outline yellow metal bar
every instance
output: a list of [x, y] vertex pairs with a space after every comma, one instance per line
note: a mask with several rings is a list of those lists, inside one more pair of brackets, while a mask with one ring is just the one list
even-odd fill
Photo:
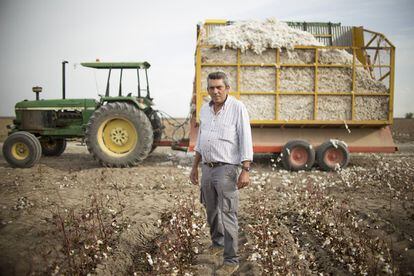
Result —
[[237, 81], [237, 99], [240, 99], [240, 74], [241, 76], [240, 71], [240, 54], [241, 50], [239, 48], [237, 51], [237, 77], [236, 75]]
[[364, 31], [372, 34], [376, 34], [378, 35], [384, 40], [393, 48], [395, 48], [395, 47], [382, 33], [376, 32], [370, 30], [364, 29]]
[[[283, 120], [251, 120], [251, 124], [258, 125], [288, 125], [286, 124], [293, 125], [344, 125], [344, 120], [288, 120], [288, 121], [281, 119]], [[388, 120], [358, 120], [348, 121], [347, 119], [346, 124], [349, 125], [375, 125], [379, 126], [387, 124], [389, 124]]]
[[378, 34], [374, 34], [373, 36], [365, 46], [365, 47], [369, 47], [372, 43], [378, 36]]
[[352, 92], [351, 109], [351, 120], [354, 120], [355, 118], [355, 92], [356, 86], [355, 82], [356, 76], [356, 69], [355, 65], [356, 61], [356, 51], [354, 48], [352, 53], [353, 55], [352, 73]]
[[354, 49], [356, 56], [356, 57], [363, 65], [367, 64], [365, 52], [363, 49], [364, 45], [365, 47], [364, 38], [364, 31], [362, 27], [353, 27], [352, 32], [352, 46], [357, 48], [356, 49], [356, 51], [354, 47]]
[[280, 51], [277, 47], [276, 52], [276, 77], [275, 81], [276, 81], [275, 87], [276, 91], [275, 100], [275, 119], [278, 120], [279, 118], [279, 108], [278, 108], [280, 97], [279, 95], [280, 91]]
[[207, 67], [235, 67], [239, 65], [236, 63], [223, 64], [221, 63], [203, 63], [202, 66]]
[[388, 50], [392, 48], [391, 46], [376, 46], [378, 47], [373, 46], [371, 47], [365, 47], [365, 49], [372, 50]]
[[[230, 63], [226, 64], [218, 63], [203, 63], [200, 65], [207, 67], [234, 67], [239, 66], [237, 63]], [[344, 68], [352, 68], [352, 64], [318, 64], [318, 67], [325, 67]], [[275, 64], [240, 64], [240, 68], [241, 67], [275, 67]], [[314, 67], [314, 64], [280, 64], [280, 67]], [[388, 68], [391, 66], [389, 65], [369, 65], [358, 64], [354, 65], [357, 67], [361, 67], [370, 68], [368, 67], [377, 68]]]
[[378, 80], [378, 81], [382, 81], [383, 80], [390, 75], [390, 71], [388, 72], [379, 79]]
[[394, 90], [394, 85], [395, 77], [394, 73], [395, 67], [395, 48], [393, 47], [390, 52], [390, 58], [391, 66], [390, 70], [389, 87], [390, 92], [389, 101], [389, 113], [388, 120], [391, 125], [393, 122], [393, 118]]
[[356, 64], [356, 67], [372, 68], [389, 68], [392, 66], [388, 65], [366, 65]]
[[221, 24], [223, 25], [227, 24], [228, 21], [225, 19], [208, 19], [204, 21], [204, 24], [208, 25], [211, 24]]
[[200, 92], [201, 92], [201, 51], [200, 47], [197, 47], [196, 50], [196, 122], [199, 123], [200, 119], [200, 112], [201, 106], [203, 102], [203, 99]]
[[317, 48], [315, 48], [315, 62], [314, 67], [315, 65], [314, 72], [314, 113], [313, 111], [314, 120], [318, 119], [317, 118], [317, 113], [318, 103], [317, 105], [318, 97], [318, 72], [319, 56], [319, 52]]
[[381, 97], [381, 96], [385, 97], [389, 97], [390, 95], [387, 93], [355, 93], [355, 96], [364, 96], [369, 97], [374, 96], [374, 97], [376, 96]]
[[[310, 96], [315, 94], [314, 91], [310, 92], [306, 92], [300, 91], [299, 92], [293, 91], [281, 91], [277, 92], [273, 91], [269, 92], [261, 91], [237, 91], [228, 93], [236, 96], [241, 95], [306, 95]], [[318, 95], [321, 96], [352, 96], [353, 93], [356, 96], [389, 96], [389, 94], [387, 93], [371, 93], [373, 92], [365, 93], [357, 93], [359, 92], [352, 93], [352, 91], [348, 92], [319, 92], [318, 90]], [[205, 89], [200, 92], [205, 95], [208, 95], [208, 93]]]

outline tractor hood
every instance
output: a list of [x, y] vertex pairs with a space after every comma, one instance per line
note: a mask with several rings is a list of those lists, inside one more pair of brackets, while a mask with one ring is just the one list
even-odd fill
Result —
[[16, 103], [15, 108], [16, 111], [21, 110], [53, 110], [82, 111], [86, 109], [95, 110], [98, 104], [95, 99], [52, 99], [48, 100], [40, 100], [30, 101], [26, 100]]

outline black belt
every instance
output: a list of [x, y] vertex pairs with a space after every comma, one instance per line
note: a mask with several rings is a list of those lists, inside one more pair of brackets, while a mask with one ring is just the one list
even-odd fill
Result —
[[204, 164], [210, 167], [211, 168], [212, 168], [224, 165], [232, 165], [232, 164], [221, 162], [205, 162], [202, 164]]

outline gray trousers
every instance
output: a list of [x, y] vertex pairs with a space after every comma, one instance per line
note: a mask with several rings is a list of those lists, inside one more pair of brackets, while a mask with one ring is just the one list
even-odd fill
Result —
[[210, 233], [213, 246], [224, 246], [224, 263], [233, 264], [238, 264], [238, 259], [237, 253], [238, 249], [238, 221], [237, 214], [239, 202], [239, 192], [237, 188], [237, 181], [239, 173], [238, 167], [234, 165], [224, 165], [212, 168], [203, 164], [202, 166], [201, 189], [201, 203], [205, 206], [207, 215], [207, 220], [210, 227]]

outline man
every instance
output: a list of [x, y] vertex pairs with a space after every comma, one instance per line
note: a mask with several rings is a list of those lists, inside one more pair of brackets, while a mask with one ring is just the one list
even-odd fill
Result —
[[[208, 84], [207, 90], [211, 98], [210, 102], [203, 105], [200, 111], [200, 122], [198, 138], [195, 148], [195, 157], [190, 177], [192, 183], [198, 186], [198, 166], [202, 160], [201, 199], [206, 209], [212, 244], [208, 250], [214, 255], [223, 252], [224, 261], [217, 274], [230, 275], [237, 270], [239, 261], [237, 256], [238, 244], [238, 220], [237, 216], [239, 195], [237, 190], [249, 185], [249, 178], [250, 164], [253, 158], [253, 152], [250, 122], [247, 110], [243, 103], [228, 94], [230, 88], [228, 79], [225, 73], [221, 72], [209, 73], [207, 80]], [[242, 169], [239, 174], [240, 164]]]

